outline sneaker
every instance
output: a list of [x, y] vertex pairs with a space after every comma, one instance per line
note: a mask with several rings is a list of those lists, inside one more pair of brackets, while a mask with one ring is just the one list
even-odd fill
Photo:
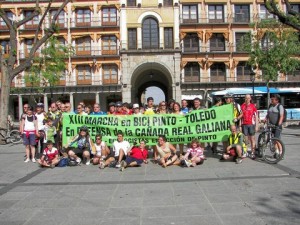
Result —
[[32, 162], [35, 163], [36, 163], [36, 159], [34, 158], [32, 158]]
[[193, 164], [187, 160], [184, 160], [186, 167], [189, 167]]
[[105, 161], [104, 160], [100, 160], [99, 167], [100, 169], [104, 169], [105, 167]]
[[76, 161], [79, 165], [81, 162], [81, 158], [78, 157], [76, 160]]
[[51, 164], [50, 167], [52, 169], [56, 166], [53, 164]]
[[30, 159], [28, 158], [25, 159], [27, 160], [23, 161], [26, 163], [30, 161]]
[[242, 162], [242, 158], [237, 158], [236, 160], [236, 164], [241, 164]]
[[251, 153], [250, 158], [254, 160], [256, 157], [254, 153]]
[[85, 164], [86, 165], [90, 165], [90, 160], [87, 160]]
[[119, 170], [124, 171], [127, 165], [127, 164], [123, 159], [121, 162], [121, 169]]
[[120, 168], [121, 166], [120, 162], [116, 162], [118, 163], [115, 165], [116, 168]]

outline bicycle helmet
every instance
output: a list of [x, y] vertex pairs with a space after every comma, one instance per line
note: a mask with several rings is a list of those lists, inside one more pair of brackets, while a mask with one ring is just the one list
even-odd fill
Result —
[[80, 127], [80, 131], [83, 131], [88, 132], [88, 127], [84, 125]]

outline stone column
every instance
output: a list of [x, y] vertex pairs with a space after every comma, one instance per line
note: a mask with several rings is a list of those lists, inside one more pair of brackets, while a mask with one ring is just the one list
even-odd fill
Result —
[[101, 104], [100, 103], [99, 92], [96, 92], [95, 95], [95, 103]]
[[140, 27], [138, 28], [137, 29], [137, 44], [138, 46], [137, 45], [138, 49], [142, 49], [142, 28]]
[[18, 95], [18, 101], [19, 113], [18, 117], [19, 115], [19, 120], [23, 112], [23, 102], [22, 95]]
[[48, 99], [47, 94], [44, 94], [44, 100], [43, 98], [44, 105], [44, 109], [47, 113], [49, 107], [48, 106]]
[[74, 103], [73, 94], [75, 93], [71, 92], [70, 91], [70, 96], [69, 101], [71, 105], [71, 109], [70, 109], [72, 113], [74, 110]]

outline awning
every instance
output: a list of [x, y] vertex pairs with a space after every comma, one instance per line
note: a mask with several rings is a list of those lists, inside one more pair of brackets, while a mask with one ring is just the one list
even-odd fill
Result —
[[196, 98], [203, 99], [202, 96], [203, 95], [182, 95], [182, 99], [189, 100], [194, 100]]
[[[229, 88], [225, 90], [213, 92], [212, 91], [211, 95], [218, 96], [222, 96], [227, 94], [238, 95], [252, 94], [253, 90], [252, 87], [246, 87], [244, 88]], [[295, 93], [300, 92], [300, 88], [271, 88], [273, 87], [269, 88], [269, 92], [272, 94], [289, 93]], [[260, 87], [255, 87], [254, 89], [254, 93], [257, 94], [266, 94], [267, 92], [267, 88], [266, 86], [262, 86]]]

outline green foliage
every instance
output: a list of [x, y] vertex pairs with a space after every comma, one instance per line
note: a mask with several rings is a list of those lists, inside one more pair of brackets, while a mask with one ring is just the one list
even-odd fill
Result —
[[32, 67], [26, 71], [27, 75], [25, 77], [25, 82], [30, 83], [32, 87], [41, 87], [39, 92], [42, 92], [46, 86], [55, 86], [59, 81], [61, 77], [65, 76], [66, 65], [65, 60], [71, 52], [71, 48], [61, 45], [57, 39], [57, 38], [52, 36], [45, 44], [45, 47], [41, 51], [41, 56], [34, 58]]

